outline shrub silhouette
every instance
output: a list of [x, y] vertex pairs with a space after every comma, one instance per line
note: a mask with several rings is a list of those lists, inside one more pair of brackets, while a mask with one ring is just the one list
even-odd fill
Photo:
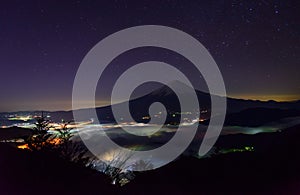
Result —
[[29, 137], [26, 141], [28, 147], [31, 151], [46, 152], [50, 152], [55, 153], [65, 160], [75, 163], [80, 166], [82, 166], [95, 169], [107, 175], [111, 180], [113, 184], [117, 185], [122, 186], [126, 184], [135, 178], [135, 174], [132, 170], [133, 168], [144, 169], [150, 169], [154, 166], [151, 163], [140, 160], [130, 165], [126, 163], [132, 156], [131, 154], [123, 154], [119, 151], [112, 151], [109, 155], [108, 153], [109, 158], [105, 162], [97, 159], [88, 154], [88, 150], [82, 142], [74, 141], [71, 139], [73, 136], [72, 129], [67, 126], [72, 122], [67, 122], [63, 121], [60, 125], [61, 127], [53, 130], [57, 132], [58, 133], [49, 133], [48, 131], [53, 129], [51, 125], [50, 121], [45, 118], [42, 113], [41, 117], [36, 118], [36, 127], [33, 128], [33, 135]]

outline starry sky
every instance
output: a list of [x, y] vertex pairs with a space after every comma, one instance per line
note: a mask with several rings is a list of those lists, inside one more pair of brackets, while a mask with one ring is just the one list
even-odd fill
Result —
[[[298, 1], [271, 1], [267, 0], [255, 1], [222, 0], [210, 1], [127, 1], [123, 0], [107, 1], [10, 1], [2, 2], [0, 8], [0, 62], [1, 66], [0, 87], [0, 111], [34, 110], [38, 109], [53, 110], [71, 110], [72, 87], [76, 72], [83, 58], [92, 47], [105, 37], [119, 30], [139, 25], [164, 25], [179, 29], [191, 35], [201, 42], [209, 51], [218, 65], [223, 75], [228, 95], [232, 97], [250, 99], [286, 101], [300, 99], [300, 33], [300, 5]], [[113, 61], [99, 81], [102, 85], [97, 90], [97, 105], [107, 105], [109, 89], [120, 74], [129, 67], [137, 63], [149, 60], [160, 60], [172, 64], [189, 76], [196, 86], [205, 90], [205, 83], [199, 76], [195, 75], [193, 67], [183, 58], [167, 50], [150, 48], [143, 48], [124, 53]]]

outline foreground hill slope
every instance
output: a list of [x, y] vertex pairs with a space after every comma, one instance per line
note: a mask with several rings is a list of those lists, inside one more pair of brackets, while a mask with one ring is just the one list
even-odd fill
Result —
[[220, 138], [216, 144], [217, 147], [228, 147], [239, 146], [243, 144], [253, 144], [255, 152], [242, 152], [222, 154], [209, 158], [201, 159], [197, 159], [193, 157], [183, 157], [161, 168], [154, 170], [137, 174], [136, 178], [128, 184], [123, 187], [119, 187], [111, 185], [107, 177], [99, 172], [62, 160], [52, 153], [33, 153], [22, 150], [18, 150], [7, 143], [0, 143], [0, 194], [64, 194], [68, 193], [77, 194], [87, 193], [92, 194], [163, 194], [169, 193], [176, 194], [186, 194], [229, 193], [250, 194], [255, 192], [285, 194], [300, 194], [300, 157], [299, 153], [300, 147], [300, 125], [275, 133], [265, 133], [253, 135], [227, 135]]

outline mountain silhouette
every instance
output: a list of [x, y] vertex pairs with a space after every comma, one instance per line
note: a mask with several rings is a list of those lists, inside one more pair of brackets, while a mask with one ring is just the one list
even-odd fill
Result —
[[[171, 122], [179, 122], [180, 118], [180, 115], [176, 115], [174, 118], [174, 113], [180, 113], [180, 105], [178, 97], [175, 93], [170, 87], [163, 85], [163, 86], [153, 91], [148, 94], [138, 98], [129, 101], [129, 107], [132, 117], [138, 122], [148, 122], [150, 119], [143, 119], [144, 116], [149, 116], [149, 112], [148, 112], [150, 105], [155, 102], [159, 102], [163, 104], [167, 111], [167, 123]], [[231, 98], [227, 98], [227, 116], [236, 113], [240, 113], [241, 111], [254, 109], [250, 112], [243, 113], [244, 118], [251, 116], [257, 115], [262, 116], [258, 114], [262, 109], [269, 114], [272, 113], [282, 112], [277, 110], [275, 112], [272, 109], [289, 110], [300, 110], [300, 101], [288, 102], [265, 101], [251, 100], [247, 100]], [[180, 93], [185, 97], [190, 96], [191, 90], [194, 90], [197, 96], [199, 103], [201, 114], [204, 118], [210, 118], [211, 96], [209, 93], [203, 92], [196, 89], [188, 89], [187, 90], [188, 86], [180, 82], [176, 81], [169, 84], [169, 86], [173, 87]], [[111, 106], [105, 106], [103, 107], [97, 107], [96, 110], [98, 118], [101, 122], [115, 122]], [[78, 112], [87, 113], [89, 109], [82, 109]], [[195, 112], [199, 109], [196, 108], [190, 112]], [[88, 120], [88, 116], [87, 118], [81, 118], [84, 120]], [[118, 103], [117, 106], [125, 103]], [[218, 98], [220, 96], [212, 95]], [[236, 120], [243, 123], [242, 120]], [[270, 112], [265, 110], [271, 109]], [[290, 113], [285, 115], [290, 116]], [[270, 117], [275, 119], [277, 117]], [[292, 114], [293, 117], [296, 114]], [[235, 117], [229, 117], [230, 119]]]
[[[180, 115], [176, 115], [174, 118], [174, 113], [180, 113], [180, 105], [178, 97], [175, 93], [170, 87], [163, 85], [163, 86], [153, 91], [148, 94], [129, 101], [129, 106], [132, 117], [138, 122], [147, 122], [150, 120], [142, 118], [149, 115], [149, 108], [151, 104], [155, 102], [159, 102], [163, 104], [167, 111], [167, 121], [165, 122], [175, 121], [179, 122]], [[236, 113], [240, 113], [241, 111], [248, 110], [247, 114], [241, 113], [246, 116], [252, 116], [258, 115], [262, 117], [261, 114], [259, 115], [260, 109], [271, 109], [271, 110], [268, 114], [272, 113], [272, 109], [290, 110], [300, 110], [300, 101], [288, 102], [265, 101], [253, 100], [248, 100], [231, 98], [227, 98], [227, 116]], [[206, 118], [210, 118], [211, 96], [209, 93], [203, 92], [196, 89], [191, 89], [186, 84], [176, 81], [168, 84], [176, 89], [185, 97], [189, 97], [192, 90], [196, 93], [200, 107], [201, 115]], [[98, 118], [100, 122], [115, 122], [111, 106], [96, 107], [96, 110]], [[73, 120], [73, 115], [72, 111], [57, 111], [53, 112], [49, 112], [53, 121], [61, 121], [61, 119], [68, 121]], [[76, 110], [76, 112], [80, 113], [84, 116], [85, 114], [87, 116], [80, 119], [82, 120], [88, 120], [92, 117], [88, 114], [91, 108]], [[198, 108], [196, 108], [190, 112], [199, 112]], [[117, 106], [123, 104], [125, 102], [117, 104]], [[245, 117], [244, 121], [250, 118]], [[249, 109], [253, 109], [250, 114]], [[242, 120], [236, 120], [243, 123]], [[212, 96], [218, 97], [216, 94]], [[230, 119], [235, 117], [229, 117]]]

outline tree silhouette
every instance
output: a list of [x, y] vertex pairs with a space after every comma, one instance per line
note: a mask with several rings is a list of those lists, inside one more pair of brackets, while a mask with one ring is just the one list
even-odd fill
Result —
[[52, 135], [48, 133], [48, 131], [51, 127], [50, 124], [50, 120], [47, 120], [46, 117], [45, 118], [42, 111], [42, 115], [36, 118], [35, 126], [33, 129], [33, 134], [27, 138], [26, 143], [28, 144], [28, 148], [33, 151], [45, 149], [45, 148], [50, 147], [51, 142], [48, 142]]

